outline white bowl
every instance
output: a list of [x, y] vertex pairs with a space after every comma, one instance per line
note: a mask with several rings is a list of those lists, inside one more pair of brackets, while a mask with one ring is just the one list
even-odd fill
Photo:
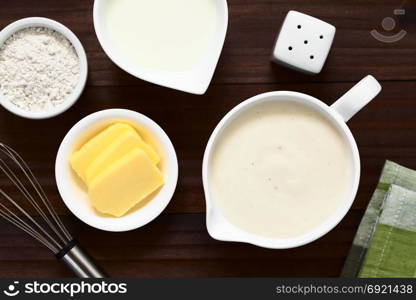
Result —
[[[206, 213], [206, 224], [210, 236], [217, 240], [226, 241], [243, 242], [267, 248], [278, 249], [283, 249], [301, 246], [316, 240], [330, 231], [344, 218], [351, 206], [356, 196], [360, 178], [360, 157], [354, 137], [345, 123], [375, 97], [381, 90], [381, 86], [374, 77], [368, 75], [333, 104], [329, 106], [323, 102], [309, 95], [288, 91], [280, 91], [265, 93], [255, 96], [239, 104], [226, 114], [214, 130], [207, 144], [203, 160], [203, 167], [202, 174], [207, 208]], [[219, 208], [211, 193], [209, 176], [212, 157], [218, 141], [222, 138], [224, 130], [243, 112], [251, 109], [255, 109], [258, 104], [269, 102], [278, 102], [280, 101], [289, 101], [310, 107], [319, 112], [336, 127], [345, 140], [352, 158], [351, 162], [352, 172], [349, 190], [335, 212], [320, 225], [306, 233], [292, 238], [270, 238], [247, 232], [228, 221]]]
[[0, 93], [0, 104], [9, 111], [21, 117], [32, 119], [43, 119], [50, 118], [62, 113], [71, 107], [79, 98], [86, 84], [88, 70], [86, 54], [82, 44], [72, 31], [62, 24], [51, 19], [40, 17], [32, 17], [21, 19], [10, 24], [0, 31], [0, 46], [13, 34], [23, 29], [31, 27], [46, 27], [59, 32], [69, 40], [75, 49], [80, 61], [80, 75], [78, 83], [72, 93], [62, 104], [49, 110], [40, 112], [32, 112], [24, 110], [12, 103], [2, 95]]
[[210, 83], [221, 53], [225, 38], [228, 24], [228, 9], [226, 0], [212, 0], [217, 2], [218, 16], [218, 23], [214, 37], [205, 53], [198, 63], [188, 70], [179, 72], [171, 72], [157, 71], [141, 68], [132, 63], [118, 51], [111, 38], [106, 28], [104, 17], [104, 13], [106, 0], [95, 0], [93, 13], [94, 27], [99, 41], [105, 52], [115, 64], [128, 73], [143, 80], [159, 85], [190, 93], [201, 95], [205, 93]]
[[[169, 138], [163, 130], [153, 121], [147, 117], [137, 112], [123, 109], [108, 109], [91, 114], [81, 120], [73, 126], [64, 138], [59, 148], [56, 159], [55, 168], [55, 174], [57, 186], [61, 196], [64, 202], [70, 211], [82, 221], [91, 226], [103, 230], [117, 232], [132, 230], [145, 225], [157, 217], [166, 207], [170, 201], [174, 193], [176, 187], [178, 176], [178, 163], [175, 150]], [[85, 187], [72, 169], [69, 163], [69, 158], [72, 152], [82, 144], [87, 139], [115, 121], [122, 121], [127, 122], [136, 127], [139, 131], [144, 139], [155, 147], [161, 155], [161, 161], [160, 166], [165, 179], [165, 184], [155, 193], [148, 198], [145, 205], [136, 206], [125, 215], [118, 218], [102, 215], [95, 211], [91, 204]]]

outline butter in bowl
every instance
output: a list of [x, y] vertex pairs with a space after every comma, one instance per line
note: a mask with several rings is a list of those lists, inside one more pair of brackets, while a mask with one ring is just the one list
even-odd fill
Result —
[[87, 186], [90, 199], [93, 206], [100, 212], [120, 217], [150, 194], [163, 185], [164, 181], [163, 176], [157, 165], [161, 159], [154, 149], [144, 141], [134, 127], [126, 123], [118, 122], [110, 125], [89, 140], [78, 150], [71, 154], [70, 162], [73, 169]]
[[80, 121], [71, 129], [65, 137], [58, 151], [56, 162], [56, 178], [58, 189], [67, 207], [80, 219], [91, 226], [108, 231], [123, 231], [130, 230], [143, 226], [158, 216], [168, 204], [175, 190], [178, 176], [178, 164], [174, 148], [166, 134], [158, 125], [148, 118], [136, 112], [122, 109], [110, 109], [91, 114]]

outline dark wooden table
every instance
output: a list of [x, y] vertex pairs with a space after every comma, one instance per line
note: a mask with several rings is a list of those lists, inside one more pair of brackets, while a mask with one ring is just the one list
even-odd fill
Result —
[[[63, 1], [47, 0], [1, 0], [0, 27], [23, 17], [34, 16], [45, 16], [64, 23], [78, 35], [87, 52], [89, 67], [89, 79], [83, 95], [76, 105], [64, 114], [49, 120], [37, 121], [25, 120], [0, 109], [0, 140], [16, 148], [30, 164], [71, 231], [113, 277], [229, 277], [252, 276], [264, 277], [315, 276], [338, 276], [365, 208], [375, 186], [385, 159], [390, 159], [409, 167], [416, 168], [416, 9], [414, 0], [349, 0], [229, 0], [229, 28], [223, 52], [211, 86], [205, 96], [195, 96], [149, 84], [127, 74], [112, 63], [102, 50], [95, 35], [92, 22], [92, 1], [82, 0]], [[245, 99], [259, 93], [275, 90], [292, 90], [308, 93], [330, 104], [366, 74], [371, 74], [381, 81], [384, 91], [348, 124], [357, 140], [362, 160], [362, 177], [358, 195], [350, 212], [338, 226], [324, 237], [309, 245], [289, 250], [269, 250], [243, 244], [218, 242], [210, 238], [205, 227], [205, 206], [201, 178], [201, 162], [205, 145], [215, 125], [228, 110]], [[133, 109], [149, 116], [161, 125], [172, 139], [178, 154], [180, 169], [180, 177], [176, 193], [166, 211], [157, 219], [143, 228], [128, 233], [110, 233], [93, 229], [79, 221], [66, 209], [55, 187], [54, 166], [55, 155], [62, 138], [75, 122], [92, 112], [113, 107]], [[335, 41], [324, 70], [317, 76], [302, 75], [269, 62], [273, 41], [285, 15], [291, 9], [302, 11], [332, 23], [338, 28]], [[72, 275], [47, 250], [12, 226], [0, 220], [0, 277], [55, 277]], [[393, 44], [384, 44], [371, 37], [370, 30], [374, 28], [381, 30], [381, 19], [393, 15], [393, 9], [405, 5], [406, 15], [399, 18], [395, 33], [402, 28], [408, 32], [405, 38]]]

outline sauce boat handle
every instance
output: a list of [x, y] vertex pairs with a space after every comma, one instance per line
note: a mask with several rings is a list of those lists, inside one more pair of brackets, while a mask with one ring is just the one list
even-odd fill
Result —
[[346, 123], [351, 117], [352, 117], [379, 94], [382, 88], [378, 81], [372, 76], [368, 75], [360, 81], [346, 93], [334, 103], [330, 107], [337, 112]]

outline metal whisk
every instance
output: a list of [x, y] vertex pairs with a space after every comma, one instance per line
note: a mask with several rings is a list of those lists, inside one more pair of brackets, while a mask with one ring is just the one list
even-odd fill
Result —
[[[85, 278], [101, 278], [105, 277], [104, 273], [98, 268], [94, 262], [78, 245], [76, 241], [72, 237], [56, 213], [39, 182], [34, 175], [26, 163], [18, 153], [8, 146], [0, 142], [0, 216], [16, 226], [34, 238], [53, 252], [57, 258], [65, 263], [78, 277]], [[29, 210], [33, 211], [39, 215], [39, 218], [31, 217]]]

